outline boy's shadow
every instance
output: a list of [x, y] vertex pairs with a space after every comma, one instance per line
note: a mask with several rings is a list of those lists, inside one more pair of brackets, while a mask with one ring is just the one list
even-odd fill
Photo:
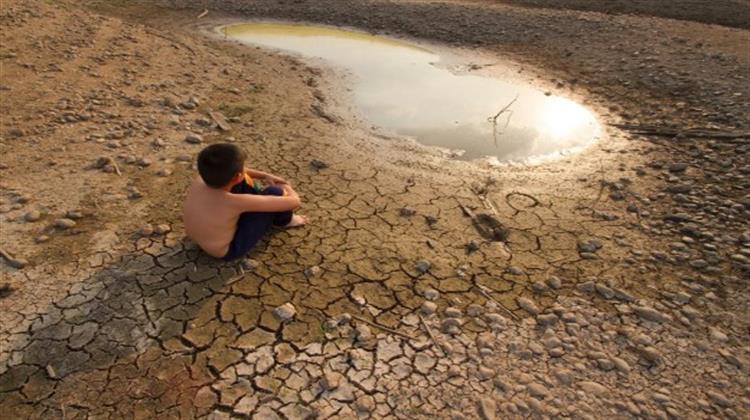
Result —
[[149, 347], [155, 346], [164, 349], [165, 342], [186, 332], [189, 323], [210, 298], [221, 290], [229, 280], [243, 275], [238, 263], [226, 263], [208, 256], [187, 241], [180, 241], [170, 247], [157, 243], [150, 247], [122, 257], [114, 263], [72, 286], [65, 298], [48, 306], [45, 313], [40, 313], [25, 332], [17, 334], [7, 343], [8, 347], [1, 355], [8, 355], [0, 363], [0, 405], [9, 394], [23, 389], [30, 380], [60, 381], [72, 374], [90, 371], [112, 365], [128, 355], [139, 354]]

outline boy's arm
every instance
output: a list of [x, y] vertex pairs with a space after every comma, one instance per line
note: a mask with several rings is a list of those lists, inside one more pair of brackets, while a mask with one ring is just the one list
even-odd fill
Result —
[[261, 179], [265, 179], [273, 183], [280, 184], [287, 184], [287, 181], [283, 178], [261, 171], [246, 168], [246, 173], [248, 173], [251, 177]]
[[241, 212], [280, 212], [292, 210], [300, 206], [301, 202], [299, 196], [295, 193], [284, 196], [259, 195], [249, 194], [232, 194], [233, 199], [237, 202], [240, 208]]

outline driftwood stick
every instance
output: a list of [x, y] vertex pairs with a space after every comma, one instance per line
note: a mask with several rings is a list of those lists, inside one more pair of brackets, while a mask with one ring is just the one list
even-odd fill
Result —
[[504, 107], [493, 116], [489, 117], [488, 120], [494, 123], [496, 123], [498, 117], [508, 110], [509, 107], [513, 105], [513, 103], [515, 103], [519, 96], [517, 95], [516, 95], [513, 100], [512, 100]]
[[415, 338], [407, 334], [390, 328], [374, 322], [366, 319], [357, 315], [352, 314], [352, 318], [356, 320], [390, 333], [396, 335], [397, 335], [410, 340], [415, 340]]
[[4, 249], [0, 248], [0, 256], [10, 262], [10, 261], [14, 260], [14, 257]]
[[503, 309], [507, 313], [513, 318], [517, 321], [520, 321], [520, 317], [511, 311], [503, 304], [491, 296], [482, 286], [477, 284], [475, 280], [477, 275], [473, 275], [472, 278], [473, 287], [482, 295], [489, 300], [495, 303]]
[[201, 14], [197, 16], [197, 19], [200, 19], [206, 16], [209, 12], [209, 10], [208, 9], [204, 9], [204, 10]]
[[488, 117], [488, 122], [492, 122], [493, 126], [493, 139], [496, 148], [498, 146], [497, 129], [497, 120], [503, 113], [508, 112], [508, 116], [506, 120], [505, 127], [503, 128], [507, 128], [509, 122], [512, 115], [512, 111], [507, 111], [513, 103], [515, 103], [518, 98], [518, 95], [516, 95], [513, 100], [512, 100], [504, 107], [493, 116]]
[[439, 350], [440, 350], [441, 354], [445, 354], [442, 348], [437, 341], [431, 329], [424, 319], [421, 314], [417, 314], [420, 320], [422, 325], [425, 329], [432, 342], [434, 347]]
[[118, 176], [122, 176], [122, 173], [119, 167], [114, 158], [110, 158], [109, 160]]

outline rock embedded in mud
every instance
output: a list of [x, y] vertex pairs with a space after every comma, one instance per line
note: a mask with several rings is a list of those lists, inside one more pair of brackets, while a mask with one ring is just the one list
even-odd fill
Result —
[[356, 304], [359, 306], [364, 306], [368, 303], [367, 302], [363, 296], [353, 293], [351, 293], [350, 296], [352, 300]]
[[536, 304], [531, 300], [527, 298], [523, 297], [518, 297], [516, 300], [519, 307], [523, 309], [527, 312], [532, 315], [536, 315], [540, 313], [540, 310]]
[[147, 224], [139, 228], [137, 232], [138, 236], [145, 237], [150, 236], [154, 234], [154, 228], [149, 224]]
[[319, 266], [315, 265], [315, 266], [308, 267], [304, 269], [304, 274], [307, 278], [311, 278], [316, 277], [320, 274], [322, 270]]
[[549, 326], [553, 325], [557, 323], [559, 319], [554, 313], [549, 313], [551, 314], [542, 314], [537, 316], [536, 321], [539, 326]]
[[190, 144], [199, 144], [203, 143], [203, 139], [200, 135], [193, 133], [188, 133], [185, 138], [184, 141]]
[[436, 312], [437, 308], [437, 306], [434, 302], [428, 301], [426, 301], [421, 305], [420, 312], [425, 315], [430, 315]]
[[60, 229], [68, 229], [76, 226], [77, 224], [75, 221], [67, 218], [62, 218], [55, 220], [54, 225], [54, 226]]
[[433, 301], [438, 299], [440, 294], [437, 290], [430, 288], [425, 290], [424, 289], [423, 296], [428, 300]]
[[671, 185], [666, 188], [666, 191], [670, 193], [677, 194], [685, 194], [691, 192], [692, 188], [692, 186], [688, 184], [674, 184], [676, 185]]
[[36, 210], [33, 210], [28, 212], [24, 215], [24, 219], [28, 222], [33, 222], [38, 221], [41, 217], [41, 212], [40, 212]]
[[516, 266], [509, 266], [507, 270], [510, 274], [515, 275], [522, 275], [526, 272], [521, 268]]
[[647, 347], [639, 348], [638, 351], [639, 355], [647, 362], [652, 365], [656, 365], [661, 363], [662, 359], [661, 355], [654, 347], [650, 346], [645, 346]]
[[311, 167], [317, 170], [320, 170], [328, 168], [329, 166], [328, 164], [320, 160], [316, 159], [313, 159], [309, 162]]
[[531, 286], [532, 290], [537, 293], [542, 293], [548, 290], [548, 286], [544, 283], [540, 281], [535, 281]]
[[638, 305], [632, 307], [634, 313], [635, 313], [640, 317], [645, 320], [651, 321], [653, 322], [662, 323], [670, 321], [672, 319], [668, 315], [664, 314], [653, 308], [648, 306], [636, 306]]
[[497, 405], [493, 399], [489, 397], [485, 397], [479, 400], [478, 407], [478, 413], [480, 417], [484, 420], [495, 420], [496, 418]]
[[673, 163], [668, 166], [668, 171], [674, 173], [681, 173], [686, 171], [689, 165], [687, 163], [681, 162], [677, 162], [679, 163]]
[[607, 388], [597, 382], [589, 381], [582, 381], [577, 384], [579, 388], [581, 388], [585, 393], [590, 394], [596, 396], [603, 396], [608, 392]]
[[402, 207], [399, 212], [400, 216], [405, 217], [409, 217], [414, 215], [417, 213], [416, 209], [408, 207]]
[[415, 267], [415, 268], [419, 274], [423, 274], [429, 271], [431, 267], [431, 263], [429, 261], [425, 260], [420, 260], [416, 262]]
[[578, 242], [577, 246], [579, 253], [595, 253], [603, 247], [603, 245], [601, 241], [595, 239], [591, 240]]
[[343, 325], [347, 325], [352, 321], [352, 317], [351, 314], [347, 313], [342, 313], [335, 318], [336, 324], [339, 326]]
[[561, 288], [562, 284], [562, 283], [561, 279], [555, 276], [551, 276], [546, 280], [546, 284], [551, 288], [553, 289], [557, 289]]
[[252, 271], [255, 270], [260, 266], [260, 262], [256, 260], [249, 258], [243, 260], [241, 264], [243, 269]]
[[360, 342], [366, 342], [374, 338], [374, 336], [370, 328], [366, 325], [362, 323], [358, 323], [355, 328], [355, 335], [359, 343]]
[[606, 299], [611, 299], [615, 297], [615, 293], [612, 289], [605, 285], [601, 283], [596, 283], [595, 286], [597, 293]]
[[467, 315], [473, 317], [477, 317], [481, 315], [484, 311], [484, 309], [481, 305], [474, 303], [471, 304], [466, 307], [466, 311]]
[[527, 388], [531, 396], [536, 397], [543, 400], [549, 395], [549, 390], [545, 386], [537, 382], [533, 382], [529, 384], [528, 383]]
[[276, 319], [282, 322], [285, 322], [293, 319], [296, 314], [296, 309], [292, 303], [289, 302], [277, 307], [273, 310], [273, 314]]
[[170, 225], [168, 224], [159, 224], [153, 229], [153, 233], [157, 234], [158, 235], [163, 235], [169, 233], [172, 229]]
[[65, 217], [74, 220], [79, 220], [83, 218], [84, 217], [83, 213], [77, 210], [69, 210], [68, 212], [67, 210]]

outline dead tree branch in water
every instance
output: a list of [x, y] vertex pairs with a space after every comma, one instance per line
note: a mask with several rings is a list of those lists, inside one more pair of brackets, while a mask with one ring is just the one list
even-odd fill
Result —
[[497, 120], [503, 113], [508, 112], [508, 117], [507, 117], [505, 125], [503, 129], [507, 128], [508, 124], [513, 112], [508, 109], [515, 103], [519, 96], [518, 93], [509, 103], [498, 112], [494, 116], [488, 117], [487, 121], [493, 123], [493, 135], [495, 147], [498, 145], [497, 140]]

